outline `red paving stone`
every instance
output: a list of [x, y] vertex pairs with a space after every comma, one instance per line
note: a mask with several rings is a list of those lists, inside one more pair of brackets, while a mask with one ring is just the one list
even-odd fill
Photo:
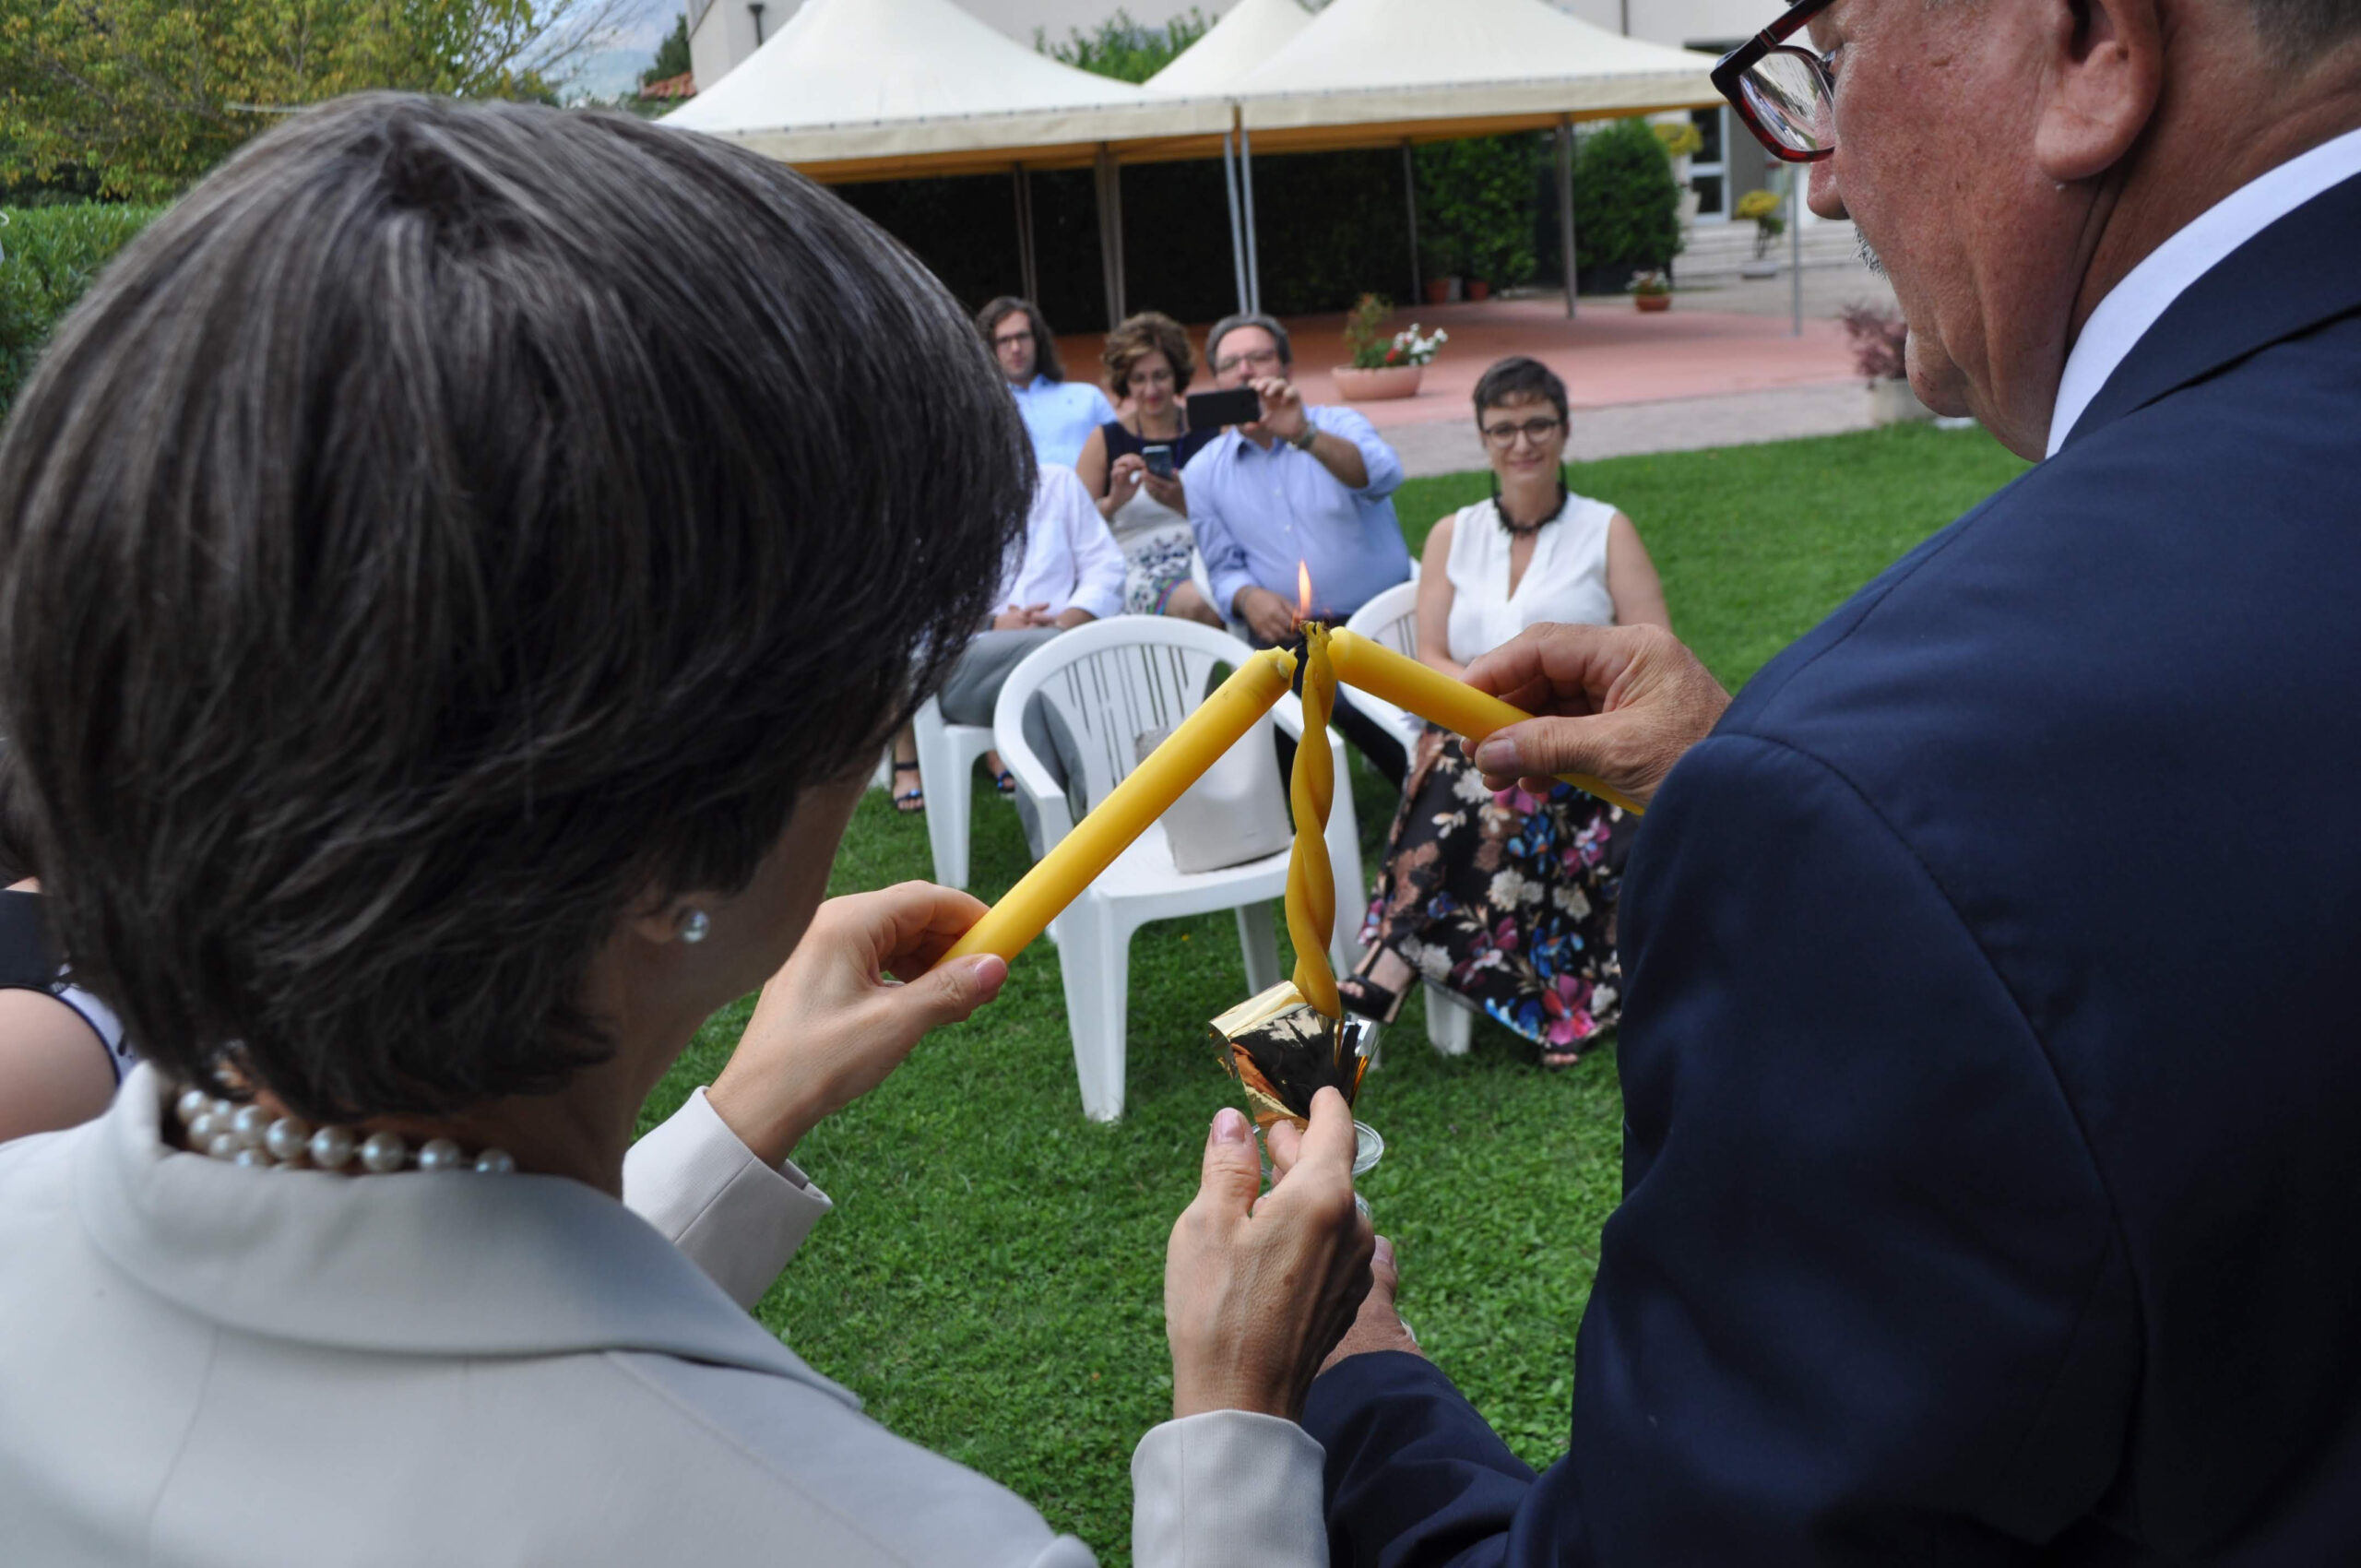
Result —
[[[1484, 369], [1507, 354], [1525, 353], [1544, 361], [1565, 380], [1573, 407], [1597, 408], [1857, 380], [1844, 328], [1837, 322], [1807, 320], [1799, 339], [1784, 318], [1694, 310], [1678, 296], [1670, 311], [1643, 315], [1626, 300], [1584, 301], [1574, 320], [1564, 316], [1562, 299], [1501, 300], [1398, 311], [1394, 324], [1445, 328], [1451, 336], [1414, 398], [1354, 405], [1378, 427], [1470, 418], [1469, 398]], [[1344, 362], [1341, 314], [1286, 319], [1296, 353], [1298, 383], [1314, 404], [1338, 401], [1327, 367]], [[1099, 379], [1103, 334], [1060, 337], [1060, 350], [1070, 376]], [[1201, 358], [1206, 323], [1189, 329]]]

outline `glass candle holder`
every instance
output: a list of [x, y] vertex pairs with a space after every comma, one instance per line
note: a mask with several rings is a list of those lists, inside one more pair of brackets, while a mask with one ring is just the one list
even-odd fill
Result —
[[[1357, 1187], [1359, 1179], [1375, 1169], [1382, 1159], [1385, 1146], [1383, 1138], [1373, 1127], [1357, 1120], [1353, 1123], [1355, 1134], [1355, 1150], [1352, 1174]], [[1262, 1129], [1257, 1127], [1256, 1134], [1264, 1180], [1266, 1185], [1274, 1179], [1275, 1172]], [[1354, 1195], [1356, 1206], [1365, 1218], [1371, 1211], [1357, 1189]]]

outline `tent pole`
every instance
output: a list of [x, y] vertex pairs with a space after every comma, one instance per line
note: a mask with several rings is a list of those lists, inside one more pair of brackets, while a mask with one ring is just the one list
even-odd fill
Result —
[[1029, 173], [1020, 162], [1013, 170], [1013, 180], [1015, 219], [1017, 228], [1020, 287], [1024, 297], [1038, 303], [1038, 291], [1035, 227], [1030, 198]]
[[1415, 169], [1411, 140], [1406, 137], [1402, 144], [1405, 178], [1411, 284], [1410, 298], [1414, 309], [1419, 298], [1421, 285], [1418, 230], [1418, 206], [1416, 197]]
[[1108, 330], [1112, 330], [1123, 318], [1123, 268], [1119, 170], [1109, 144], [1100, 143], [1096, 153], [1096, 180]]
[[1249, 310], [1259, 314], [1263, 308], [1260, 294], [1259, 260], [1256, 243], [1253, 186], [1251, 160], [1251, 133], [1243, 125], [1241, 116], [1240, 126], [1240, 160], [1243, 198]]
[[1247, 287], [1244, 243], [1241, 221], [1240, 190], [1236, 166], [1233, 133], [1226, 129], [1223, 137], [1223, 161], [1228, 203], [1230, 237], [1232, 242], [1233, 265], [1239, 311], [1243, 312], [1251, 309]]
[[1560, 236], [1566, 297], [1566, 315], [1571, 319], [1576, 315], [1577, 255], [1573, 180], [1573, 140], [1572, 117], [1560, 116], [1556, 133], [1557, 172], [1560, 204]]
[[1790, 195], [1788, 222], [1791, 244], [1790, 271], [1791, 279], [1792, 335], [1799, 338], [1803, 332], [1804, 309], [1803, 301], [1801, 235], [1804, 198], [1807, 177], [1799, 168], [1790, 167], [1789, 184]]

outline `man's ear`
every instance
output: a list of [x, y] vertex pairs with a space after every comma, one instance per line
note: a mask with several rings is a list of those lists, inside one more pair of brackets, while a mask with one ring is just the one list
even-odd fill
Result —
[[2050, 20], [2044, 67], [2047, 84], [2035, 137], [2035, 160], [2044, 174], [2059, 184], [2096, 177], [2116, 165], [2131, 150], [2155, 113], [2164, 81], [2164, 27], [2156, 0], [2045, 0]]

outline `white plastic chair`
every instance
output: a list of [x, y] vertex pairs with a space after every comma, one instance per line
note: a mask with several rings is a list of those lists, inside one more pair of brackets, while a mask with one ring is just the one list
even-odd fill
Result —
[[[1418, 654], [1415, 608], [1418, 582], [1414, 579], [1388, 589], [1368, 601], [1346, 622], [1346, 628], [1414, 659]], [[1427, 1029], [1430, 1045], [1440, 1053], [1452, 1056], [1465, 1055], [1471, 1050], [1475, 1007], [1457, 993], [1430, 982], [1425, 982]], [[1351, 700], [1401, 740], [1406, 754], [1412, 754], [1424, 726], [1423, 719], [1356, 690]]]
[[[1415, 564], [1412, 579], [1377, 594], [1347, 620], [1345, 628], [1411, 658], [1417, 658], [1416, 600], [1418, 584]], [[1406, 756], [1412, 751], [1425, 725], [1421, 719], [1357, 689], [1350, 694], [1353, 705], [1381, 723], [1402, 744]]]
[[[1254, 655], [1248, 646], [1226, 635], [1177, 617], [1121, 616], [1076, 627], [1029, 655], [1009, 675], [996, 703], [994, 732], [1002, 759], [1038, 813], [1045, 852], [1073, 829], [1069, 800], [1026, 740], [1022, 717], [1038, 695], [1066, 727], [1082, 756], [1081, 795], [1095, 806], [1135, 766], [1138, 735], [1175, 725], [1202, 701], [1216, 664], [1240, 665]], [[1118, 1120], [1123, 1107], [1128, 1011], [1128, 948], [1133, 932], [1149, 921], [1234, 908], [1251, 994], [1280, 980], [1272, 901], [1284, 898], [1288, 855], [1285, 849], [1236, 867], [1189, 874], [1176, 869], [1160, 821], [1124, 851], [1053, 923], [1084, 1109], [1094, 1121]], [[1365, 892], [1343, 743], [1328, 732], [1338, 786], [1324, 836], [1338, 892], [1338, 918], [1330, 954], [1340, 973], [1357, 960], [1358, 912]], [[1302, 741], [1299, 702], [1288, 694], [1271, 711], [1277, 727]], [[1258, 729], [1239, 743], [1257, 745]]]
[[942, 885], [965, 889], [969, 877], [974, 762], [995, 747], [991, 727], [950, 724], [943, 717], [937, 699], [930, 695], [913, 716], [913, 727], [935, 879]]

